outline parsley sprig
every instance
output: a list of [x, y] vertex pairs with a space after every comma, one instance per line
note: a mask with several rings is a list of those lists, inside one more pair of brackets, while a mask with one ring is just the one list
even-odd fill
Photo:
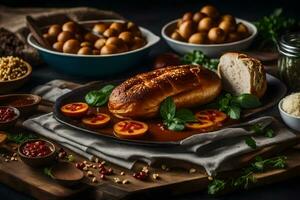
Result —
[[38, 138], [37, 135], [32, 134], [20, 133], [9, 133], [8, 136], [8, 141], [9, 141], [19, 144], [31, 139], [36, 139]]
[[257, 181], [254, 175], [256, 173], [260, 172], [264, 172], [271, 169], [283, 169], [286, 167], [286, 163], [287, 157], [285, 156], [278, 156], [273, 158], [265, 159], [259, 156], [257, 156], [254, 161], [249, 166], [242, 170], [242, 172], [239, 177], [234, 178], [230, 178], [226, 180], [218, 179], [215, 178], [212, 182], [209, 183], [208, 188], [208, 194], [209, 194], [213, 195], [218, 193], [225, 189], [225, 186], [229, 186], [233, 188], [241, 188], [246, 189], [250, 186], [249, 185], [254, 183]]
[[[260, 124], [259, 123], [252, 125], [249, 129], [253, 131], [255, 135], [261, 135], [266, 137], [271, 138], [275, 136], [274, 130], [272, 128], [268, 127], [265, 127], [265, 128]], [[245, 143], [249, 146], [254, 149], [256, 149], [257, 145], [256, 146], [256, 141], [252, 138], [254, 137], [249, 136], [245, 138]]]
[[182, 58], [182, 60], [183, 64], [187, 64], [202, 65], [202, 66], [207, 68], [213, 71], [215, 71], [217, 68], [219, 61], [219, 59], [212, 59], [207, 56], [202, 52], [198, 50], [194, 50], [193, 52], [185, 54]]
[[239, 119], [240, 117], [241, 111], [242, 109], [246, 109], [255, 108], [261, 105], [259, 99], [255, 96], [251, 94], [243, 94], [235, 96], [229, 93], [227, 93], [222, 95], [218, 98], [216, 102], [215, 102], [210, 106], [215, 107], [216, 107], [221, 111], [225, 112], [231, 119]]
[[176, 110], [176, 106], [172, 98], [170, 97], [168, 97], [161, 103], [160, 108], [160, 114], [163, 120], [164, 125], [167, 126], [168, 129], [174, 131], [180, 131], [184, 130], [186, 122], [195, 122], [196, 120], [195, 116], [194, 115], [190, 110], [186, 109], [180, 109]]

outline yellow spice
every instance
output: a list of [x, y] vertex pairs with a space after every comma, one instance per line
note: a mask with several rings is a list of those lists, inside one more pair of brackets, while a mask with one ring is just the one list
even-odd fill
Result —
[[285, 97], [282, 103], [282, 109], [287, 113], [295, 116], [300, 117], [300, 93], [295, 93], [290, 95], [286, 97]]

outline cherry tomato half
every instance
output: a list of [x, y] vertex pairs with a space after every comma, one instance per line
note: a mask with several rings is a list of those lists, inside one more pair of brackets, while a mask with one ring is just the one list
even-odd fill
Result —
[[105, 126], [109, 123], [111, 119], [109, 115], [102, 113], [96, 113], [98, 114], [93, 114], [89, 116], [87, 116], [82, 119], [82, 123], [92, 128], [101, 128]]
[[132, 139], [141, 137], [145, 135], [148, 129], [148, 125], [145, 123], [139, 121], [131, 120], [123, 120], [125, 121], [121, 121], [115, 124], [113, 128], [116, 135], [121, 138]]
[[65, 116], [74, 117], [80, 117], [84, 115], [88, 110], [89, 107], [88, 106], [86, 103], [78, 102], [73, 103], [67, 104], [61, 107], [61, 111]]

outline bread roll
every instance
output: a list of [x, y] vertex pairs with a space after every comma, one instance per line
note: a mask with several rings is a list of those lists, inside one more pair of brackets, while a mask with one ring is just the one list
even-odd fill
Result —
[[264, 68], [260, 61], [245, 54], [237, 53], [227, 53], [222, 55], [218, 66], [218, 73], [222, 81], [223, 89], [233, 94], [240, 95], [238, 94], [249, 93], [255, 95], [259, 98], [263, 96], [267, 88], [266, 75]]
[[148, 118], [156, 116], [158, 114], [161, 102], [168, 97], [172, 96], [177, 108], [198, 106], [209, 102], [219, 95], [221, 88], [221, 81], [217, 74], [201, 66], [187, 65], [183, 65], [181, 66], [176, 66], [163, 68], [134, 76], [121, 84], [115, 88], [110, 96], [108, 106], [111, 113], [120, 118]]

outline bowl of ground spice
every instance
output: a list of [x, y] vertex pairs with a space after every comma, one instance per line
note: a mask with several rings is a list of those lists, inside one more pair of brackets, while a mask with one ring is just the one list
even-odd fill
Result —
[[21, 87], [29, 78], [32, 72], [32, 67], [27, 62], [17, 57], [9, 56], [7, 57], [0, 57], [0, 93], [5, 93], [13, 91]]

